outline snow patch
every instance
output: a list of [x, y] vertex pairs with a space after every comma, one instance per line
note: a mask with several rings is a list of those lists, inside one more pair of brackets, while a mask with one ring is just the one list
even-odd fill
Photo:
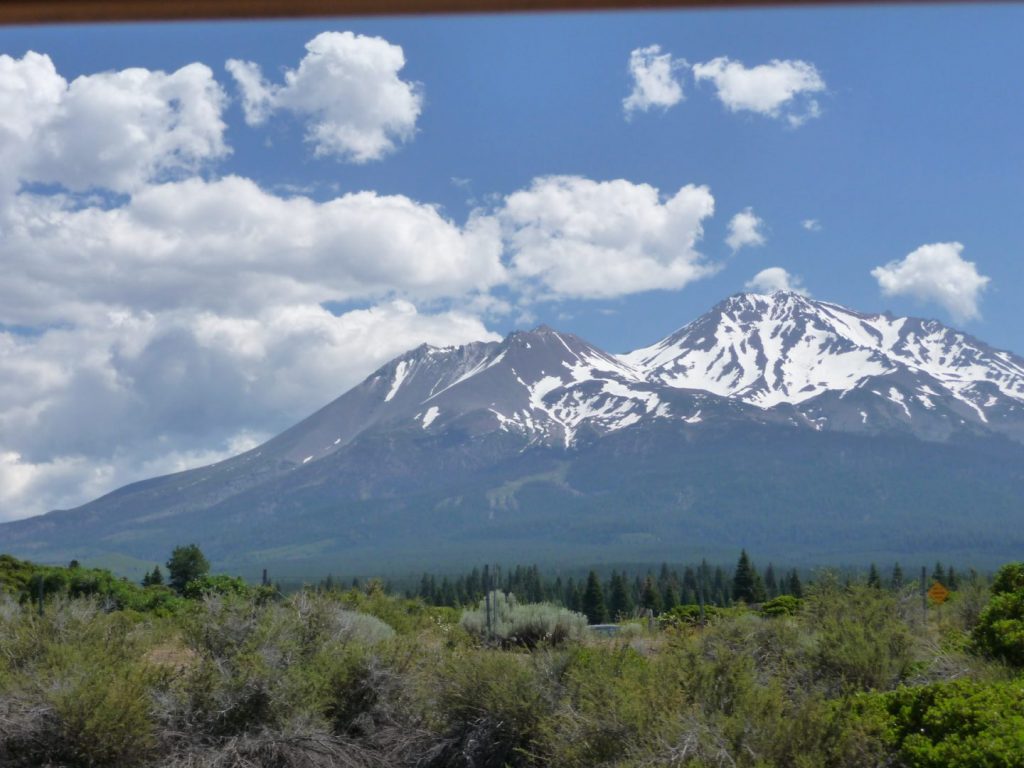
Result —
[[434, 421], [438, 416], [440, 412], [439, 408], [435, 406], [431, 406], [422, 417], [422, 428], [427, 429]]
[[385, 402], [391, 401], [400, 388], [408, 373], [410, 368], [408, 361], [402, 360], [396, 366], [393, 382], [389, 391], [385, 398]]

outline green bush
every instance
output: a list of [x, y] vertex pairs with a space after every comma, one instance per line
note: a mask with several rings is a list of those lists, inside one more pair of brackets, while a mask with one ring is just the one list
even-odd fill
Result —
[[762, 615], [769, 616], [791, 616], [795, 615], [799, 612], [802, 602], [800, 599], [790, 595], [779, 595], [763, 604], [760, 611]]
[[[659, 615], [658, 622], [662, 628], [676, 628], [684, 626], [692, 626], [700, 623], [700, 607], [696, 605], [679, 605]], [[709, 621], [722, 615], [722, 609], [709, 605], [705, 605], [704, 610], [705, 620]]]
[[827, 581], [817, 587], [805, 601], [802, 617], [816, 642], [811, 661], [818, 681], [830, 694], [866, 690], [889, 690], [905, 679], [912, 667], [912, 637], [908, 627], [901, 617], [896, 599], [887, 592], [862, 585], [843, 588]]
[[915, 688], [904, 688], [886, 695], [884, 701], [891, 720], [889, 738], [907, 768], [987, 768], [999, 766], [1019, 766], [1024, 764], [1024, 680], [986, 684], [964, 680]]
[[441, 669], [434, 716], [442, 735], [441, 749], [431, 764], [441, 766], [472, 766], [476, 768], [516, 768], [551, 764], [538, 755], [539, 737], [543, 723], [550, 714], [552, 703], [530, 656], [518, 653], [490, 650], [470, 650], [454, 654]]
[[[504, 647], [520, 646], [526, 648], [535, 648], [541, 645], [554, 647], [582, 637], [587, 627], [587, 617], [559, 606], [544, 603], [528, 604], [519, 604], [514, 595], [507, 595], [500, 591], [493, 591], [491, 595], [491, 637]], [[488, 631], [485, 601], [482, 600], [476, 609], [464, 612], [461, 619], [461, 625], [472, 634], [484, 639]]]
[[982, 652], [1016, 666], [1024, 666], [1024, 563], [1014, 563], [1001, 567], [991, 587], [991, 599], [980, 615], [973, 636], [976, 645]]

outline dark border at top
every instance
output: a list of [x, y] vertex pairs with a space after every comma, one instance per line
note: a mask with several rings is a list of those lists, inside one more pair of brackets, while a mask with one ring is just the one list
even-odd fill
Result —
[[[589, 11], [600, 10], [632, 10], [676, 8], [701, 9], [775, 7], [807, 7], [841, 5], [881, 5], [890, 3], [876, 0], [746, 0], [643, 0], [639, 2], [624, 0], [0, 0], [0, 25], [93, 22], [161, 21], [349, 16]], [[902, 0], [901, 4], [935, 4], [935, 0]]]

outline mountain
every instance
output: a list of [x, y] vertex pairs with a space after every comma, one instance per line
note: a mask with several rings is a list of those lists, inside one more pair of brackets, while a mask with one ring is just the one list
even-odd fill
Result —
[[129, 485], [81, 507], [0, 526], [0, 550], [44, 560], [132, 558], [160, 560], [175, 543], [196, 540], [222, 567], [296, 573], [404, 570], [497, 558], [566, 563], [733, 556], [740, 546], [785, 563], [940, 556], [978, 565], [1017, 556], [1024, 541], [1024, 360], [932, 320], [863, 314], [826, 302], [784, 292], [735, 295], [653, 346], [622, 355], [609, 354], [578, 337], [543, 326], [493, 342], [441, 348], [422, 346], [398, 357], [316, 413], [258, 448], [217, 464]]

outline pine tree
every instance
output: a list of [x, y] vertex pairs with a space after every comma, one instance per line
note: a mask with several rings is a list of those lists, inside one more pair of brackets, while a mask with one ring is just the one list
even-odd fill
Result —
[[696, 573], [692, 566], [687, 566], [684, 571], [682, 583], [684, 591], [689, 591], [695, 595], [698, 589]]
[[749, 604], [763, 602], [765, 598], [764, 586], [758, 573], [751, 563], [745, 549], [743, 549], [737, 564], [732, 584], [732, 601], [743, 601]]
[[881, 579], [876, 564], [871, 562], [867, 582], [867, 586], [877, 589], [881, 589]]
[[603, 591], [599, 580], [595, 571], [591, 570], [588, 576], [586, 587], [582, 600], [582, 609], [590, 624], [601, 624], [607, 620], [607, 613]]
[[726, 585], [726, 578], [724, 570], [719, 566], [715, 567], [714, 574], [710, 581], [710, 589], [708, 585], [709, 581], [706, 577], [709, 567], [705, 560], [702, 563], [702, 569], [705, 575], [703, 582], [705, 593], [705, 601], [726, 607], [730, 604], [729, 595], [730, 590]]
[[932, 581], [945, 585], [947, 578], [945, 570], [940, 562], [937, 561], [932, 573]]
[[803, 598], [803, 590], [798, 571], [796, 569], [792, 569], [787, 579], [787, 592], [794, 597], [799, 598]]
[[552, 597], [555, 602], [560, 603], [564, 606], [565, 604], [564, 600], [565, 596], [565, 586], [563, 583], [561, 576], [558, 576], [551, 588]]
[[641, 593], [641, 604], [643, 608], [653, 611], [656, 614], [661, 612], [662, 606], [661, 596], [654, 579], [652, 575], [648, 574], [644, 581]]
[[581, 597], [574, 578], [569, 577], [565, 588], [565, 592], [563, 600], [566, 607], [570, 610], [576, 612], [581, 612], [581, 606], [580, 601]]
[[579, 584], [577, 583], [572, 585], [570, 598], [571, 602], [570, 609], [577, 613], [583, 613], [583, 593]]
[[191, 544], [186, 546], [178, 546], [172, 552], [167, 564], [170, 579], [169, 583], [176, 591], [181, 592], [189, 582], [207, 574], [210, 568], [208, 561], [197, 545]]
[[425, 572], [421, 577], [418, 595], [426, 602], [431, 602], [435, 590], [434, 585], [434, 580], [433, 576]]
[[893, 568], [890, 583], [890, 587], [893, 591], [897, 592], [901, 591], [904, 585], [904, 577], [902, 569], [898, 561]]
[[670, 611], [680, 604], [680, 599], [674, 583], [670, 580], [665, 589], [662, 596], [663, 608], [664, 611]]
[[778, 587], [774, 571], [773, 564], [770, 562], [765, 571], [763, 580], [766, 596], [770, 598], [776, 597], [779, 593]]
[[952, 591], [957, 591], [959, 584], [957, 575], [953, 566], [950, 566], [947, 573], [947, 581], [944, 585]]
[[609, 614], [613, 620], [620, 620], [632, 614], [632, 602], [628, 593], [625, 575], [621, 574], [617, 571], [613, 571], [609, 587]]

